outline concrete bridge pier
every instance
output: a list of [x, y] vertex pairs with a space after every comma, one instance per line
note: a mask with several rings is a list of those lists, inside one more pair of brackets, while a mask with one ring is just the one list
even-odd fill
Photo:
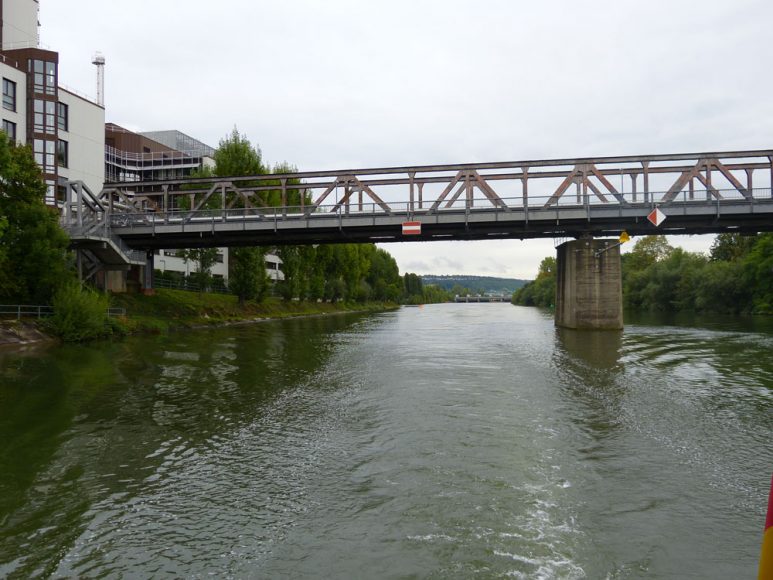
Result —
[[557, 278], [555, 324], [560, 327], [575, 329], [601, 329], [618, 330], [623, 328], [621, 260], [619, 243], [617, 239], [583, 239], [567, 242], [557, 247]]

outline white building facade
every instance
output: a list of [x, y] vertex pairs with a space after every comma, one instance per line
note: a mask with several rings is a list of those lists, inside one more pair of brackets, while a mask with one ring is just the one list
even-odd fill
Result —
[[104, 182], [104, 108], [91, 99], [59, 87], [58, 52], [39, 47], [38, 0], [0, 0], [1, 25], [0, 46], [0, 74], [3, 86], [2, 121], [0, 128], [16, 142], [30, 146], [41, 169], [47, 186], [46, 202], [50, 205], [59, 206], [64, 200], [67, 180], [82, 180], [93, 192], [99, 192]]

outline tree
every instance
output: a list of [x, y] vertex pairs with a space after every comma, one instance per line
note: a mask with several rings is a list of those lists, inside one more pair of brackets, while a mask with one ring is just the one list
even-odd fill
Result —
[[756, 240], [756, 236], [743, 235], [736, 233], [725, 233], [717, 235], [710, 249], [710, 259], [713, 261], [736, 261], [742, 259], [751, 251], [755, 244]]
[[405, 297], [409, 302], [416, 299], [423, 297], [423, 285], [421, 277], [419, 275], [412, 273], [406, 273], [404, 276], [404, 283]]
[[0, 220], [3, 224], [0, 240], [0, 300], [7, 302], [50, 303], [54, 292], [64, 281], [73, 277], [72, 262], [68, 251], [69, 237], [58, 225], [58, 217], [55, 209], [46, 206], [44, 200], [46, 189], [39, 167], [35, 162], [31, 149], [27, 146], [16, 146], [0, 131]]
[[269, 282], [265, 267], [265, 249], [253, 247], [241, 247], [230, 250], [230, 263], [229, 284], [230, 290], [238, 296], [240, 305], [244, 306], [246, 300], [252, 300], [261, 301], [267, 295]]
[[181, 251], [179, 255], [186, 263], [193, 262], [195, 266], [195, 272], [189, 276], [199, 287], [202, 292], [209, 288], [212, 280], [211, 270], [217, 260], [218, 252], [217, 248], [198, 248], [196, 249], [188, 249]]
[[399, 274], [399, 269], [393, 257], [386, 251], [380, 248], [373, 247], [370, 258], [370, 267], [365, 279], [372, 290], [372, 296], [374, 300], [383, 301], [399, 302], [403, 294], [403, 282]]
[[262, 161], [262, 154], [258, 146], [253, 147], [246, 135], [241, 135], [235, 126], [230, 135], [220, 141], [217, 149], [214, 154], [215, 168], [214, 174], [221, 177], [228, 176], [243, 176], [268, 174], [268, 170]]
[[744, 261], [745, 280], [752, 290], [754, 312], [768, 314], [773, 313], [773, 233], [759, 234], [753, 248], [746, 257]]
[[[268, 281], [265, 268], [265, 248], [231, 248], [229, 259], [229, 287], [238, 297], [239, 303], [243, 306], [247, 300], [262, 300], [268, 292]], [[220, 177], [235, 176], [263, 175], [269, 172], [262, 161], [262, 154], [257, 146], [253, 147], [246, 135], [240, 134], [235, 126], [230, 135], [220, 140], [219, 145], [213, 156], [215, 163], [213, 174]], [[240, 206], [239, 200], [226, 200], [234, 201], [236, 206]]]
[[555, 303], [557, 262], [555, 257], [546, 257], [541, 261], [537, 276], [534, 281], [528, 283], [513, 293], [511, 303], [526, 306], [553, 307]]
[[642, 270], [656, 262], [666, 259], [674, 249], [668, 242], [666, 237], [662, 235], [646, 236], [637, 240], [632, 250], [628, 255], [629, 267], [636, 270]]

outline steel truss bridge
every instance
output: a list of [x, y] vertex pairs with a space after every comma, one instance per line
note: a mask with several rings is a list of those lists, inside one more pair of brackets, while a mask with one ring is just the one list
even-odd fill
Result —
[[[625, 229], [630, 235], [773, 231], [773, 150], [630, 156], [379, 168], [108, 184], [96, 195], [79, 182], [71, 182], [62, 220], [77, 249], [100, 248], [107, 254], [115, 251], [225, 246], [446, 240], [554, 238], [617, 235]], [[650, 223], [646, 217], [657, 206], [667, 217], [659, 228]], [[421, 222], [420, 235], [402, 235], [402, 223], [408, 221]]]

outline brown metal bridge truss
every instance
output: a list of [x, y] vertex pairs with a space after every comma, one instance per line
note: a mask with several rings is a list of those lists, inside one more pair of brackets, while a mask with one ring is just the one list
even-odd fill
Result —
[[[629, 156], [377, 168], [146, 182], [108, 183], [97, 196], [75, 186], [63, 214], [72, 232], [92, 224], [102, 224], [133, 248], [144, 248], [306, 243], [448, 239], [522, 238], [617, 234], [624, 229], [633, 234], [658, 233], [713, 233], [725, 231], [761, 231], [773, 229], [773, 149], [685, 154]], [[646, 220], [646, 215], [657, 206], [669, 217], [659, 230]], [[421, 235], [402, 238], [400, 224], [405, 221], [422, 222]], [[764, 186], [755, 188], [755, 179]]]

